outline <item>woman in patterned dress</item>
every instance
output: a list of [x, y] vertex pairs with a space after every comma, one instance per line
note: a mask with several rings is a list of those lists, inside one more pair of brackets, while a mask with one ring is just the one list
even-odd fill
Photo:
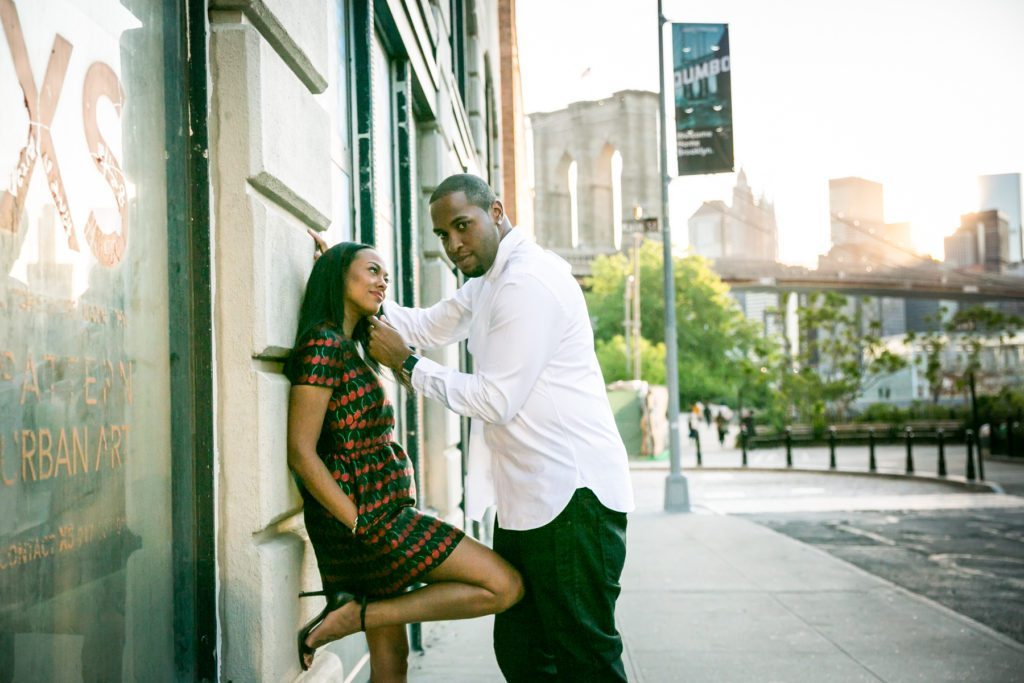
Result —
[[[299, 480], [304, 502], [304, 519], [320, 570], [327, 608], [300, 631], [298, 645], [301, 667], [309, 668], [315, 648], [363, 629], [366, 633], [373, 681], [405, 681], [408, 651], [405, 623], [474, 617], [504, 611], [520, 600], [524, 587], [519, 573], [497, 554], [454, 527], [416, 511], [412, 467], [401, 446], [391, 440], [395, 416], [378, 378], [378, 367], [365, 351], [370, 326], [383, 301], [389, 278], [382, 257], [370, 246], [343, 242], [327, 250], [314, 264], [302, 306], [295, 346], [284, 371], [292, 383], [288, 420], [288, 465]], [[420, 581], [427, 586], [410, 592], [405, 589]]]

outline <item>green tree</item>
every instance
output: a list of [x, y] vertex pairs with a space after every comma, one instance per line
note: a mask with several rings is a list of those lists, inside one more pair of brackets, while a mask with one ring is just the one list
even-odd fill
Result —
[[876, 320], [864, 325], [857, 302], [835, 292], [809, 294], [806, 303], [798, 308], [799, 330], [799, 350], [792, 368], [783, 369], [782, 394], [787, 403], [795, 407], [801, 418], [823, 428], [829, 414], [845, 418], [853, 400], [880, 378], [905, 366], [907, 361], [889, 350], [880, 335], [880, 325]]
[[961, 389], [965, 388], [972, 374], [980, 376], [983, 370], [981, 359], [983, 349], [990, 340], [997, 340], [1000, 346], [1004, 344], [1024, 326], [1024, 320], [1017, 316], [982, 306], [975, 306], [958, 311], [946, 325], [946, 329], [959, 349], [965, 353], [966, 361], [961, 372], [956, 378], [957, 387]]
[[948, 373], [942, 362], [943, 353], [948, 345], [948, 338], [945, 333], [938, 331], [930, 331], [922, 333], [907, 332], [906, 341], [912, 350], [916, 345], [922, 351], [920, 355], [914, 353], [915, 364], [921, 368], [928, 386], [932, 404], [937, 404], [944, 389]]
[[[994, 340], [1002, 345], [1024, 327], [1024, 320], [1017, 316], [982, 306], [973, 306], [958, 311], [936, 330], [923, 333], [908, 332], [905, 338], [908, 345], [919, 348], [922, 352], [915, 362], [923, 369], [933, 403], [937, 403], [947, 386], [951, 385], [958, 392], [969, 389], [971, 375], [981, 379], [985, 374], [981, 358], [986, 344]], [[963, 360], [954, 366], [943, 360], [948, 349], [959, 351]], [[941, 308], [939, 320], [946, 316], [947, 309]]]
[[[632, 367], [627, 362], [624, 336], [617, 335], [607, 340], [595, 340], [595, 346], [596, 354], [606, 383], [611, 383], [616, 381], [633, 379]], [[666, 352], [664, 343], [653, 344], [642, 337], [640, 341], [641, 359], [641, 378], [650, 383], [664, 385], [666, 373]]]
[[[728, 294], [728, 288], [712, 270], [707, 260], [696, 256], [674, 259], [680, 399], [682, 405], [697, 401], [734, 401], [740, 388], [750, 379], [741, 359], [748, 359], [752, 368], [759, 354], [760, 336], [757, 325], [745, 319], [737, 304]], [[614, 338], [623, 336], [626, 278], [633, 272], [631, 260], [622, 254], [598, 258], [594, 263], [587, 300], [595, 331], [595, 338], [603, 353], [599, 358], [607, 381], [622, 374], [615, 364], [624, 364], [624, 355], [615, 354]], [[641, 336], [656, 348], [664, 343], [664, 313], [662, 244], [648, 240], [639, 249], [641, 314]], [[654, 364], [642, 363], [644, 373]], [[645, 374], [642, 379], [656, 381]]]

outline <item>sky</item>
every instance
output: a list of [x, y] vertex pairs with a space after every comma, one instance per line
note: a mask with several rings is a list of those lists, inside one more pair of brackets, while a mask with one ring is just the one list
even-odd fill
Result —
[[[736, 167], [745, 169], [751, 187], [775, 203], [780, 236], [779, 255], [784, 262], [812, 265], [829, 247], [828, 179], [857, 175], [884, 184], [886, 221], [911, 221], [914, 246], [941, 259], [943, 237], [957, 229], [960, 214], [977, 209], [977, 175], [1024, 171], [1024, 0], [717, 0], [710, 2], [663, 0], [663, 11], [668, 21], [729, 23]], [[658, 90], [657, 0], [517, 0], [517, 26], [525, 112], [560, 110], [571, 102], [606, 97], [621, 89]], [[686, 243], [686, 220], [704, 201], [730, 198], [736, 174], [675, 178], [669, 191], [674, 243]]]

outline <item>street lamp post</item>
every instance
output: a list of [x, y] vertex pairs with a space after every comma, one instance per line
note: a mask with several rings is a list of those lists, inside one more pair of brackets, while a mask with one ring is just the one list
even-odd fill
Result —
[[660, 152], [661, 194], [661, 225], [663, 242], [665, 315], [666, 373], [669, 398], [668, 412], [670, 455], [670, 472], [666, 480], [664, 507], [666, 511], [688, 512], [690, 508], [687, 481], [680, 469], [679, 398], [677, 334], [675, 311], [675, 288], [672, 257], [668, 191], [670, 179], [668, 172], [667, 141], [668, 136], [666, 111], [664, 53], [664, 25], [666, 21], [662, 11], [662, 0], [658, 0], [658, 32]]
[[640, 273], [639, 252], [643, 237], [642, 232], [633, 232], [633, 270], [632, 307], [633, 311], [632, 318], [632, 328], [631, 333], [633, 340], [633, 379], [637, 381], [641, 380], [641, 348], [640, 344], [641, 330], [640, 283]]
[[643, 207], [638, 205], [633, 207], [633, 219], [623, 221], [623, 231], [632, 235], [632, 273], [626, 276], [624, 291], [624, 318], [626, 371], [633, 373], [633, 379], [639, 381], [641, 377], [641, 323], [640, 248], [645, 234], [657, 232], [659, 228], [657, 217], [645, 217]]
[[624, 293], [624, 331], [625, 353], [625, 364], [627, 373], [632, 363], [633, 354], [632, 350], [633, 330], [633, 290], [635, 281], [633, 275], [628, 275], [625, 280]]
[[[981, 426], [979, 422], [975, 381], [975, 373], [972, 367], [969, 373], [969, 388], [971, 404], [972, 426], [977, 437], [977, 459], [978, 477], [983, 481], [985, 480], [981, 441]], [[990, 444], [991, 442], [991, 431], [990, 433]]]

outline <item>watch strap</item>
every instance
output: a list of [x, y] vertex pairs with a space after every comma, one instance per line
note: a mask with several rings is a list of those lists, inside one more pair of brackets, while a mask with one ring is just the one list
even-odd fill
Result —
[[402, 362], [402, 372], [411, 377], [414, 368], [420, 359], [419, 355], [412, 353]]

